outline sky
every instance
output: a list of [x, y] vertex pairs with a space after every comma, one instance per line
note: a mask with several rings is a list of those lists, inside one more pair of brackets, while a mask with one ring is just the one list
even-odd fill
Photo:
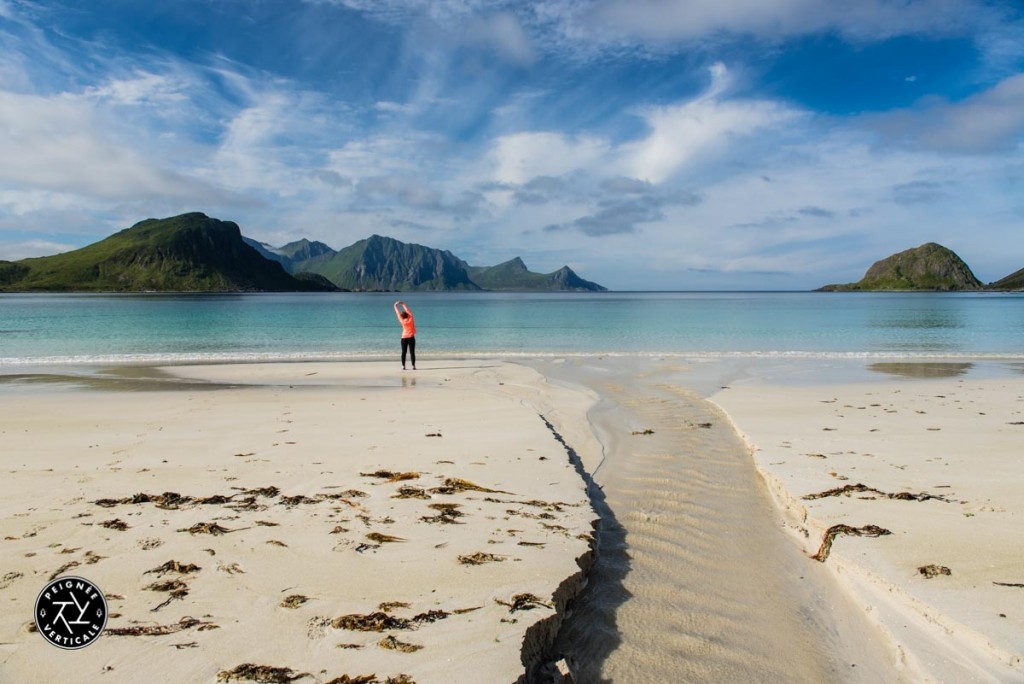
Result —
[[568, 264], [582, 276], [615, 290], [796, 290], [859, 279], [874, 260], [930, 241], [954, 249], [986, 283], [1024, 267], [1024, 3], [1016, 0], [551, 0], [533, 3], [490, 0], [0, 0], [0, 259], [12, 260], [76, 249], [140, 221], [195, 211], [238, 223], [245, 235], [276, 246], [304, 237], [341, 248], [375, 233], [449, 251], [474, 265], [492, 265], [520, 256], [533, 271], [549, 272]]

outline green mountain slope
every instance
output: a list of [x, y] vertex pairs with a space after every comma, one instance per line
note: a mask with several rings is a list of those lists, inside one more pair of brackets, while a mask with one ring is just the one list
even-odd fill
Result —
[[965, 291], [982, 289], [982, 285], [964, 261], [952, 251], [936, 243], [927, 243], [918, 247], [901, 252], [876, 262], [869, 268], [864, 277], [856, 283], [823, 286], [819, 291]]
[[490, 267], [469, 267], [469, 274], [473, 281], [483, 289], [493, 291], [607, 291], [604, 287], [581, 278], [567, 266], [553, 273], [545, 274], [530, 272], [522, 260], [517, 257], [509, 261]]
[[323, 283], [298, 280], [287, 274], [279, 264], [267, 260], [244, 242], [237, 224], [210, 218], [200, 213], [190, 213], [166, 219], [148, 219], [89, 246], [54, 256], [26, 259], [7, 265], [0, 264], [0, 289], [11, 291], [205, 291], [324, 291]]
[[[988, 285], [985, 289], [996, 290], [1024, 290], [1024, 268], [1017, 271], [999, 280]], [[2, 271], [0, 271], [0, 279], [2, 279]]]
[[328, 259], [313, 258], [302, 263], [295, 268], [322, 275], [341, 288], [360, 291], [444, 291], [457, 290], [476, 291], [480, 289], [469, 277], [465, 264], [450, 252], [413, 244], [407, 244], [391, 238], [374, 235], [339, 251]]

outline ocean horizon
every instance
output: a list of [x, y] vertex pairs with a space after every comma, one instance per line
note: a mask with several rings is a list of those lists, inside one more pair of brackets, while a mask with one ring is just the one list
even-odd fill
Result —
[[396, 353], [400, 330], [391, 306], [397, 298], [407, 302], [416, 315], [419, 357], [466, 356], [496, 357], [600, 355], [645, 356], [650, 355], [861, 358], [916, 357], [1024, 358], [1024, 293], [829, 293], [807, 292], [616, 292], [600, 293], [479, 293], [13, 294], [0, 295], [0, 365], [125, 363], [131, 364], [369, 359], [388, 358]]

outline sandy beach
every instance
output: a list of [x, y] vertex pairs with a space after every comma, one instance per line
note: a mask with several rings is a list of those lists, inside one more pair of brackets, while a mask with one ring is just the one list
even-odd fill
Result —
[[[744, 437], [795, 539], [805, 553], [831, 568], [842, 586], [898, 649], [897, 670], [917, 682], [1024, 682], [1024, 555], [1024, 497], [1020, 496], [1024, 467], [1024, 378], [1013, 364], [991, 364], [979, 372], [971, 362], [873, 363], [874, 377], [855, 382], [818, 382], [806, 377], [799, 386], [753, 380], [733, 384], [712, 395]], [[821, 546], [829, 529], [839, 532], [828, 549]]]
[[[596, 446], [578, 421], [591, 397], [548, 385], [536, 372], [520, 366], [463, 362], [399, 374], [391, 363], [307, 364], [184, 367], [85, 382], [34, 382], [28, 377], [2, 388], [2, 537], [0, 681], [204, 682], [239, 681], [514, 682], [539, 660], [558, 627], [559, 611], [578, 588], [590, 558], [594, 518], [583, 482], [559, 437], [568, 434], [580, 455]], [[33, 602], [49, 577], [85, 576], [107, 594], [110, 616], [105, 634], [80, 651], [61, 651], [32, 632]], [[171, 383], [169, 372], [189, 382]]]
[[[841, 374], [805, 363], [797, 373], [656, 359], [532, 359], [528, 365], [496, 361], [437, 361], [405, 374], [382, 362], [242, 364], [109, 369], [101, 373], [8, 375], [0, 388], [4, 565], [0, 579], [0, 682], [50, 682], [76, 677], [105, 682], [155, 681], [470, 682], [546, 681], [538, 669], [564, 655], [578, 681], [1021, 682], [1021, 514], [1019, 453], [1024, 453], [1024, 377], [1007, 368], [979, 377], [947, 367], [907, 364]], [[49, 577], [85, 576], [107, 593], [110, 617], [104, 637], [81, 651], [60, 651], [32, 632], [32, 604]], [[836, 524], [865, 534], [837, 534], [826, 554], [820, 547], [826, 530]]]

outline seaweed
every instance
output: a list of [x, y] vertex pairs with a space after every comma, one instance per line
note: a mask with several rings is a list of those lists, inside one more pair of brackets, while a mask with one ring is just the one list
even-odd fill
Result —
[[198, 498], [193, 501], [197, 504], [208, 505], [220, 505], [228, 503], [232, 501], [232, 498], [224, 495], [213, 495], [209, 497]]
[[113, 636], [160, 636], [175, 633], [189, 629], [197, 628], [199, 632], [219, 628], [213, 622], [206, 622], [187, 616], [180, 619], [179, 622], [166, 625], [155, 625], [145, 626], [135, 625], [128, 627], [119, 627], [105, 629], [103, 634]]
[[176, 572], [180, 574], [188, 574], [200, 571], [201, 567], [194, 564], [187, 564], [172, 560], [170, 560], [159, 566], [147, 571], [143, 574], [155, 574], [162, 575], [171, 572]]
[[200, 534], [210, 534], [216, 536], [223, 535], [238, 530], [233, 530], [225, 528], [216, 523], [204, 522], [194, 524], [189, 528], [182, 528], [178, 530], [179, 532], [186, 531], [191, 535]]
[[392, 635], [388, 635], [378, 642], [379, 647], [389, 650], [395, 650], [404, 653], [412, 653], [421, 650], [424, 646], [400, 641]]
[[459, 615], [479, 610], [483, 608], [483, 606], [477, 606], [473, 607], [459, 609], [455, 609], [452, 611], [454, 615], [455, 614]]
[[833, 542], [836, 537], [841, 534], [845, 535], [875, 537], [891, 535], [891, 531], [875, 525], [868, 525], [858, 528], [843, 524], [838, 524], [827, 529], [824, 535], [818, 551], [811, 558], [820, 562], [824, 562], [830, 553]]
[[171, 579], [153, 583], [144, 588], [145, 590], [163, 592], [169, 592], [173, 593], [183, 591], [187, 591], [188, 587], [186, 583], [179, 579]]
[[[361, 498], [367, 497], [369, 495], [361, 490], [349, 489], [343, 492], [330, 494], [321, 494], [320, 496], [326, 499], [338, 499]], [[328, 489], [334, 487], [328, 485]]]
[[509, 613], [525, 610], [531, 610], [537, 607], [544, 607], [551, 608], [552, 606], [531, 593], [523, 593], [512, 596], [511, 602], [506, 602], [496, 598], [494, 602], [509, 608]]
[[928, 579], [930, 579], [940, 575], [950, 576], [951, 572], [950, 568], [933, 564], [922, 566], [917, 568], [919, 573]]
[[481, 565], [490, 562], [503, 562], [505, 557], [483, 552], [476, 552], [469, 555], [458, 555], [458, 563], [466, 565]]
[[398, 490], [391, 498], [402, 499], [408, 499], [412, 498], [421, 499], [430, 499], [430, 496], [423, 488], [411, 486], [401, 486]]
[[161, 592], [168, 592], [168, 598], [164, 601], [152, 609], [151, 612], [156, 612], [170, 604], [172, 601], [182, 599], [189, 594], [189, 588], [187, 584], [178, 579], [172, 579], [154, 583], [144, 588], [146, 590]]
[[234, 487], [233, 489], [239, 490], [239, 495], [258, 496], [262, 496], [268, 498], [274, 498], [280, 494], [279, 488], [275, 486], [269, 486], [267, 487], [246, 489]]
[[346, 674], [330, 680], [325, 684], [379, 684], [380, 680], [376, 678], [376, 674], [350, 676]]
[[365, 535], [367, 539], [380, 544], [387, 543], [402, 542], [406, 541], [405, 539], [398, 537], [377, 532], [372, 532]]
[[453, 524], [463, 524], [458, 522], [457, 518], [464, 517], [465, 514], [458, 510], [461, 504], [447, 503], [436, 503], [429, 504], [429, 508], [439, 511], [439, 514], [434, 516], [423, 516], [419, 520], [430, 523]]
[[309, 601], [309, 597], [302, 595], [297, 594], [293, 595], [290, 595], [283, 600], [279, 605], [283, 608], [296, 609], [301, 605]]
[[118, 518], [100, 522], [99, 525], [105, 528], [123, 531], [127, 530], [129, 527], [127, 523]]
[[412, 605], [406, 602], [394, 601], [396, 602], [384, 602], [378, 605], [378, 609], [383, 612], [388, 613], [397, 608], [410, 608]]
[[285, 684], [302, 678], [312, 676], [308, 673], [297, 673], [290, 668], [261, 665], [248, 663], [236, 666], [233, 670], [221, 670], [217, 676], [217, 681], [221, 682], [242, 681], [251, 681], [263, 684]]
[[858, 483], [802, 496], [803, 500], [813, 500], [836, 496], [849, 496], [853, 493], [871, 493], [888, 499], [901, 500], [926, 501], [933, 499], [944, 502], [949, 502], [947, 498], [937, 495], [932, 495], [925, 492], [914, 494], [909, 492], [887, 493], [875, 488], [869, 487], [861, 483]]
[[382, 479], [388, 482], [397, 482], [420, 478], [420, 472], [394, 472], [381, 469], [370, 473], [360, 473], [361, 476]]
[[415, 615], [412, 619], [412, 621], [418, 624], [431, 623], [444, 619], [450, 616], [451, 614], [443, 610], [429, 610], [429, 611]]
[[107, 557], [97, 555], [92, 551], [90, 550], [85, 552], [85, 563], [89, 565], [94, 564]]
[[291, 508], [303, 504], [314, 504], [319, 502], [320, 498], [314, 498], [299, 494], [299, 495], [281, 497], [278, 504]]
[[80, 566], [82, 564], [78, 561], [70, 561], [60, 567], [49, 576], [48, 580], [52, 580], [62, 574], [66, 571], [72, 568]]
[[432, 493], [445, 494], [452, 494], [467, 491], [475, 491], [485, 493], [494, 493], [515, 495], [514, 493], [505, 491], [486, 488], [469, 481], [458, 478], [446, 478], [443, 482], [442, 486], [428, 490]]
[[381, 632], [388, 630], [408, 630], [415, 629], [415, 623], [410, 619], [394, 616], [379, 611], [368, 614], [350, 614], [338, 617], [331, 622], [331, 626], [336, 629], [342, 629], [350, 631]]

